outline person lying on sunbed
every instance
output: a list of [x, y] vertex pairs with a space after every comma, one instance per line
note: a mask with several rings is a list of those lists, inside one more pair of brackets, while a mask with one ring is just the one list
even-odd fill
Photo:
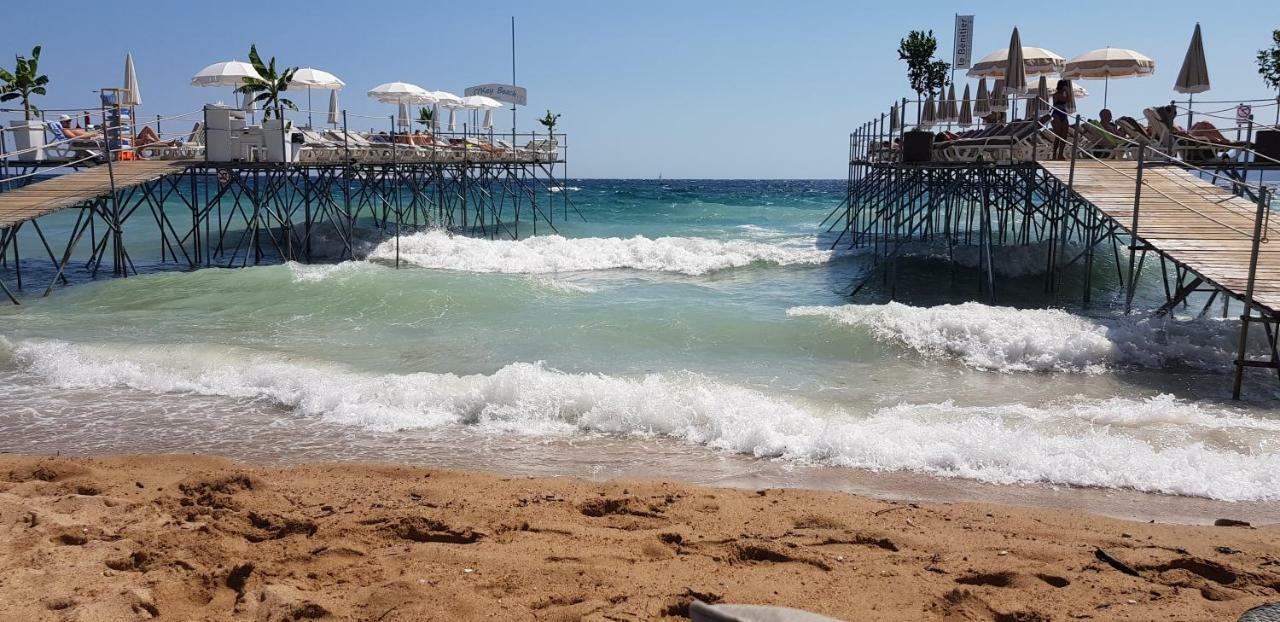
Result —
[[1096, 124], [1104, 131], [1117, 136], [1123, 136], [1122, 129], [1115, 123], [1111, 109], [1103, 108], [1099, 114], [1099, 119]]
[[60, 123], [63, 133], [69, 138], [77, 138], [85, 136], [90, 133], [88, 131], [74, 126], [70, 116], [65, 114], [60, 116]]
[[136, 148], [151, 146], [178, 146], [182, 141], [175, 139], [166, 141], [161, 139], [155, 130], [151, 126], [146, 126], [137, 135], [134, 143]]

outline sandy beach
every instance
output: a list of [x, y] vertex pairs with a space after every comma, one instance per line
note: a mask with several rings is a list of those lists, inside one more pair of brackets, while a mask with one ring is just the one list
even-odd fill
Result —
[[691, 600], [787, 605], [849, 620], [1232, 620], [1251, 606], [1280, 598], [1280, 527], [1167, 525], [1120, 520], [1070, 512], [986, 504], [889, 502], [832, 492], [706, 488], [666, 482], [589, 482], [575, 479], [514, 477], [413, 467], [341, 464], [267, 468], [203, 456], [137, 456], [88, 459], [6, 456], [0, 460], [0, 593], [5, 620], [380, 620], [469, 619], [642, 620], [683, 616]]

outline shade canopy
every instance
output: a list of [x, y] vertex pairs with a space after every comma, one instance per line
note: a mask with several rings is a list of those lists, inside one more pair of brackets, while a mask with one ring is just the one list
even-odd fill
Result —
[[1174, 87], [1175, 92], [1186, 94], [1195, 94], [1210, 91], [1210, 82], [1201, 34], [1201, 26], [1197, 23]]
[[329, 72], [309, 67], [299, 69], [294, 73], [290, 82], [290, 86], [295, 86], [318, 89], [342, 89], [346, 83]]
[[402, 102], [411, 103], [434, 103], [435, 99], [430, 92], [416, 85], [402, 82], [392, 82], [379, 85], [367, 92], [368, 97], [382, 103], [398, 104]]
[[[1043, 48], [1027, 46], [1022, 46], [1021, 51], [1023, 59], [1022, 65], [1027, 76], [1035, 76], [1062, 72], [1065, 60], [1062, 56]], [[1005, 78], [1009, 49], [1004, 49], [989, 54], [975, 63], [967, 73], [969, 77]]]
[[443, 107], [450, 109], [463, 106], [464, 104], [462, 99], [456, 95], [445, 91], [435, 91], [430, 93], [435, 99], [434, 101]]
[[477, 110], [490, 110], [503, 108], [503, 104], [494, 99], [488, 97], [475, 95], [462, 98], [462, 103], [464, 107]]
[[1019, 30], [1015, 27], [1012, 32], [1008, 50], [1006, 56], [1006, 66], [1004, 80], [1005, 89], [1013, 93], [1025, 93], [1028, 87], [1027, 76], [1020, 37]]
[[984, 117], [991, 113], [990, 102], [990, 96], [988, 91], [986, 78], [979, 79], [976, 95], [976, 99], [974, 105], [974, 114], [978, 117]]
[[131, 53], [127, 53], [125, 64], [125, 75], [123, 91], [124, 100], [122, 103], [126, 105], [138, 106], [142, 104], [141, 94]]
[[331, 125], [337, 126], [340, 122], [341, 115], [339, 107], [338, 93], [336, 89], [330, 91], [329, 104], [327, 122]]
[[1063, 77], [1070, 80], [1085, 79], [1116, 79], [1149, 76], [1155, 72], [1154, 60], [1134, 50], [1119, 48], [1102, 48], [1082, 54], [1067, 62], [1062, 73]]
[[245, 78], [263, 79], [249, 63], [234, 60], [210, 65], [199, 71], [191, 80], [191, 85], [205, 87], [238, 87], [243, 85]]
[[973, 124], [973, 117], [970, 96], [970, 88], [967, 83], [964, 88], [963, 95], [957, 116], [957, 123], [960, 128], [967, 128]]

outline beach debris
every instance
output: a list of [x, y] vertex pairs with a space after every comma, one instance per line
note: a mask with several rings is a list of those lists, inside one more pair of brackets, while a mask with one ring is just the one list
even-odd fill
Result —
[[1223, 527], [1251, 527], [1250, 522], [1226, 518], [1220, 518], [1214, 521], [1214, 526]]
[[1141, 576], [1135, 569], [1112, 556], [1100, 548], [1095, 548], [1095, 557], [1099, 560], [1104, 562], [1111, 566], [1115, 569], [1125, 574], [1136, 577]]

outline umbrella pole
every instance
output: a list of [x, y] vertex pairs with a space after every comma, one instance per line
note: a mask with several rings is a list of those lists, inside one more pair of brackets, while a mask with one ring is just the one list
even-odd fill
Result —
[[1108, 97], [1109, 91], [1109, 75], [1104, 75], [1104, 108], [1107, 108]]
[[307, 88], [308, 102], [308, 127], [309, 129], [313, 127], [312, 111], [311, 88], [310, 84]]
[[1187, 120], [1186, 122], [1187, 126], [1187, 130], [1189, 133], [1191, 128], [1192, 122], [1192, 114], [1193, 93], [1188, 93], [1188, 100]]

